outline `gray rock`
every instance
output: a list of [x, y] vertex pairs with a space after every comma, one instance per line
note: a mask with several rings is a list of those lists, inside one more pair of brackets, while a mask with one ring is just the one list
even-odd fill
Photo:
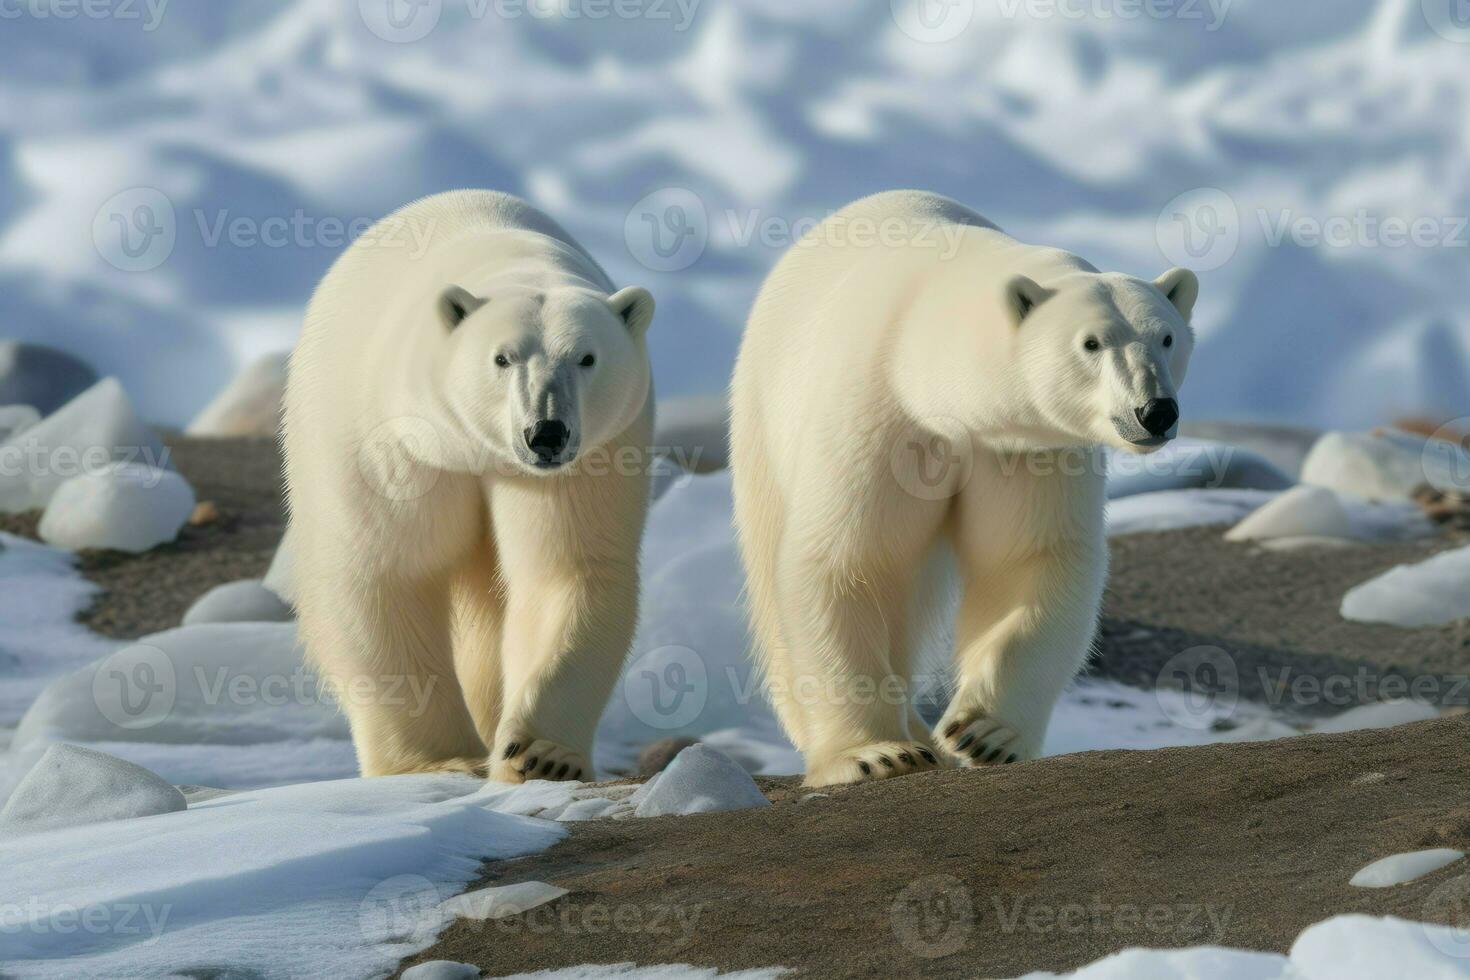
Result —
[[294, 618], [292, 609], [276, 593], [265, 587], [260, 580], [249, 579], [224, 584], [211, 589], [193, 603], [183, 617], [182, 624], [186, 626], [207, 623], [248, 622], [288, 622]]
[[70, 354], [40, 345], [13, 340], [0, 342], [0, 405], [31, 405], [43, 416], [48, 415], [94, 384], [98, 379], [95, 370]]
[[16, 787], [0, 814], [0, 834], [32, 833], [106, 821], [127, 819], [186, 810], [187, 800], [178, 789], [147, 769], [95, 750], [66, 744], [51, 745]]

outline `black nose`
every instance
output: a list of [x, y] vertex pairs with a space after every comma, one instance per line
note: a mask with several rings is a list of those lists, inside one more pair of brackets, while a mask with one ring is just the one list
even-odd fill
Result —
[[1152, 437], [1164, 437], [1178, 421], [1179, 413], [1177, 401], [1171, 398], [1165, 399], [1151, 399], [1141, 408], [1136, 410], [1137, 419], [1143, 427]]
[[556, 420], [540, 420], [523, 432], [527, 446], [543, 465], [558, 462], [558, 458], [566, 447], [569, 436], [569, 430], [563, 422]]

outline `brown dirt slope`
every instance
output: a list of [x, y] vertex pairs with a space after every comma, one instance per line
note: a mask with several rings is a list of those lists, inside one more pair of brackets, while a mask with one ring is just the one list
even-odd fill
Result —
[[1149, 752], [1093, 752], [994, 769], [922, 774], [838, 791], [804, 802], [785, 780], [764, 783], [785, 799], [768, 808], [726, 814], [575, 824], [569, 837], [540, 856], [488, 864], [479, 886], [541, 879], [572, 890], [550, 906], [498, 923], [457, 921], [436, 945], [403, 965], [439, 958], [474, 963], [491, 976], [588, 963], [685, 963], [729, 969], [784, 965], [812, 977], [1008, 977], [1038, 969], [1067, 970], [1129, 946], [1177, 947], [1203, 943], [1284, 952], [1303, 927], [1336, 913], [1355, 912], [1452, 923], [1470, 903], [1470, 869], [1456, 865], [1394, 889], [1358, 889], [1347, 882], [1362, 865], [1389, 854], [1427, 847], [1470, 849], [1470, 771], [1463, 762], [1470, 722], [1450, 718], [1390, 730]]

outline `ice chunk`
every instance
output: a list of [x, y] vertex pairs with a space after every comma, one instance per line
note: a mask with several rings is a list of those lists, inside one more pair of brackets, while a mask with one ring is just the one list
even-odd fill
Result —
[[178, 789], [148, 770], [118, 758], [83, 747], [61, 744], [51, 745], [14, 789], [0, 814], [0, 834], [21, 834], [180, 811], [188, 807], [184, 796]]
[[1352, 537], [1353, 529], [1347, 513], [1333, 491], [1321, 487], [1302, 485], [1287, 491], [1252, 513], [1225, 533], [1225, 540], [1240, 541], [1309, 537], [1346, 539]]
[[[38, 738], [83, 742], [143, 742], [175, 744], [248, 745], [293, 739], [348, 738], [345, 719], [303, 664], [293, 624], [239, 623], [186, 626], [148, 636], [86, 667], [51, 681], [22, 718], [11, 743], [16, 749]], [[405, 711], [424, 710], [414, 699], [427, 695], [422, 689], [395, 683], [391, 692], [384, 688], [383, 695], [402, 698]]]
[[635, 816], [642, 817], [704, 813], [766, 806], [770, 804], [748, 773], [726, 755], [704, 744], [696, 744], [683, 750], [665, 770], [634, 794], [637, 801]]
[[1244, 489], [1191, 489], [1145, 493], [1109, 501], [1106, 511], [1107, 534], [1117, 535], [1219, 524], [1234, 524], [1275, 497], [1275, 492]]
[[1464, 852], [1446, 848], [1436, 848], [1396, 854], [1373, 862], [1360, 869], [1350, 880], [1351, 885], [1366, 888], [1379, 888], [1393, 886], [1410, 882], [1464, 858]]
[[1236, 489], [1283, 490], [1293, 485], [1294, 480], [1258, 453], [1235, 446], [1202, 440], [1178, 439], [1156, 453], [1141, 455], [1109, 449], [1105, 450], [1107, 461], [1107, 496], [1114, 499], [1150, 492], [1186, 489]]
[[39, 412], [31, 405], [0, 405], [0, 443], [16, 436], [38, 423], [41, 419]]
[[1453, 443], [1397, 430], [1382, 430], [1371, 433], [1329, 432], [1314, 445], [1303, 466], [1302, 481], [1370, 499], [1406, 499], [1418, 486], [1429, 483], [1444, 490], [1466, 489], [1466, 474], [1470, 474], [1470, 455]]
[[444, 960], [433, 960], [410, 967], [401, 974], [402, 980], [479, 980], [481, 972], [478, 967], [460, 962]]
[[286, 622], [293, 619], [292, 609], [274, 592], [264, 586], [261, 580], [242, 580], [214, 587], [193, 603], [182, 619], [183, 625], [232, 622]]
[[15, 512], [44, 507], [60, 486], [70, 478], [95, 470], [111, 461], [119, 460], [166, 468], [167, 455], [156, 435], [138, 420], [118, 380], [106, 377], [41, 421], [0, 445], [0, 512]]
[[480, 920], [504, 918], [522, 913], [555, 900], [567, 894], [567, 889], [538, 881], [528, 881], [510, 885], [491, 887], [461, 894], [445, 901], [441, 906], [444, 911], [456, 917]]
[[191, 436], [274, 436], [279, 431], [281, 408], [287, 373], [288, 353], [280, 352], [262, 357], [241, 371], [219, 395], [195, 417], [186, 430]]
[[138, 553], [175, 539], [197, 504], [191, 486], [177, 473], [140, 464], [114, 462], [74, 477], [61, 484], [46, 507], [39, 526], [40, 537], [48, 543], [73, 550], [110, 549]]
[[1348, 591], [1342, 600], [1340, 612], [1345, 619], [1363, 622], [1385, 623], [1409, 628], [1439, 625], [1470, 616], [1470, 546], [1441, 553], [1419, 563], [1398, 566]]

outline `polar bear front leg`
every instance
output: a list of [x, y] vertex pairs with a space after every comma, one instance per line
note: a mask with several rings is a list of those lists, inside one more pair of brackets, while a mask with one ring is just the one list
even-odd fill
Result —
[[1027, 552], [1010, 552], [1003, 566], [976, 561], [969, 564], [956, 630], [957, 691], [934, 733], [941, 744], [967, 765], [1004, 764], [1038, 757], [1056, 699], [1082, 666], [1089, 652], [1100, 606], [1105, 559], [1096, 553], [1099, 546], [1073, 542]]
[[615, 483], [572, 485], [574, 475], [554, 490], [549, 480], [496, 488], [492, 494], [492, 520], [506, 592], [506, 609], [500, 648], [504, 705], [491, 753], [491, 778], [515, 783], [528, 779], [589, 780], [595, 777], [591, 754], [596, 728], [632, 643], [638, 609], [638, 545], [644, 515], [640, 484], [624, 484], [618, 476], [599, 477]]

